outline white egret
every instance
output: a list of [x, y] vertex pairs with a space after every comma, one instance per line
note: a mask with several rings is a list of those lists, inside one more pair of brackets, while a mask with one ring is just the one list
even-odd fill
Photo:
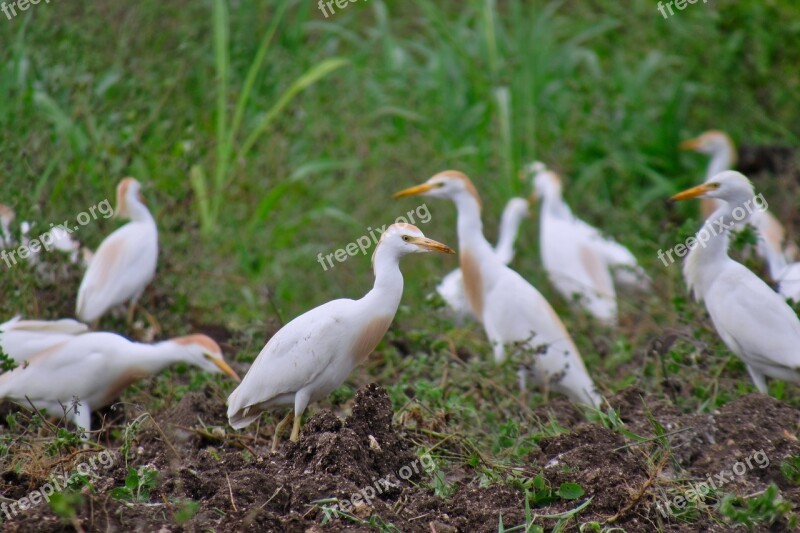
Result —
[[461, 269], [463, 273], [465, 289], [472, 313], [481, 322], [492, 345], [496, 362], [503, 362], [509, 349], [533, 360], [520, 372], [521, 386], [528, 375], [539, 385], [565, 394], [575, 401], [598, 407], [601, 398], [585, 367], [578, 350], [562, 322], [542, 295], [515, 271], [504, 265], [484, 236], [481, 219], [481, 203], [476, 189], [467, 176], [457, 171], [445, 171], [436, 175], [423, 184], [398, 192], [395, 197], [421, 195], [451, 200], [456, 206]]
[[403, 277], [399, 268], [400, 258], [411, 253], [432, 252], [455, 253], [449, 247], [425, 237], [419, 229], [409, 224], [395, 223], [387, 229], [376, 246], [372, 259], [375, 280], [373, 288], [360, 300], [339, 299], [326, 303], [299, 316], [280, 329], [266, 344], [239, 386], [227, 399], [229, 424], [236, 429], [244, 428], [259, 418], [265, 410], [287, 406], [294, 407], [275, 429], [272, 449], [276, 451], [280, 433], [294, 415], [294, 424], [290, 439], [295, 442], [299, 437], [301, 418], [308, 404], [321, 400], [342, 384], [354, 368], [369, 356], [387, 331], [400, 303], [403, 290]]
[[[792, 259], [794, 244], [785, 242], [786, 234], [784, 227], [769, 211], [765, 210], [753, 214], [750, 219], [750, 223], [755, 229], [759, 237], [756, 249], [758, 256], [766, 261], [773, 280], [778, 278], [788, 262]], [[680, 145], [682, 149], [695, 151], [712, 156], [706, 174], [706, 182], [721, 172], [732, 169], [737, 159], [736, 147], [730, 137], [722, 131], [710, 130], [696, 138], [685, 141]], [[717, 200], [706, 198], [701, 205], [701, 213], [705, 220], [721, 205]]]
[[76, 336], [89, 332], [88, 326], [75, 320], [69, 319], [64, 319], [52, 321], [38, 320], [24, 320], [18, 316], [0, 325], [0, 348], [18, 364], [52, 347], [63, 343]]
[[[701, 228], [684, 264], [683, 273], [688, 286], [698, 300], [704, 302], [717, 332], [729, 349], [743, 360], [756, 387], [763, 393], [767, 392], [765, 376], [800, 383], [800, 320], [784, 300], [754, 273], [728, 256], [729, 231], [736, 221], [742, 223], [753, 209], [755, 195], [752, 184], [746, 177], [736, 171], [724, 171], [707, 182], [673, 196], [673, 201], [694, 198], [715, 199], [723, 202]], [[726, 229], [718, 231], [720, 225]]]
[[4, 248], [12, 245], [14, 241], [11, 226], [15, 217], [15, 211], [6, 205], [0, 204], [0, 247]]
[[541, 201], [540, 218], [540, 247], [543, 266], [555, 288], [571, 303], [577, 295], [577, 303], [601, 322], [609, 326], [616, 326], [618, 317], [618, 307], [614, 278], [621, 284], [646, 289], [650, 284], [650, 279], [627, 248], [601, 234], [599, 230], [576, 217], [563, 199], [563, 185], [559, 176], [554, 172], [547, 170], [543, 164], [536, 162], [529, 166], [529, 170], [534, 174], [533, 183], [535, 194]]
[[[28, 402], [54, 416], [63, 415], [62, 405], [68, 408], [67, 417], [82, 431], [90, 431], [91, 412], [112, 402], [133, 382], [161, 371], [170, 365], [181, 362], [191, 364], [209, 372], [222, 372], [238, 381], [238, 376], [223, 358], [221, 350], [214, 340], [204, 335], [188, 335], [153, 344], [136, 343], [116, 334], [104, 332], [91, 332], [76, 336], [30, 357], [26, 363], [0, 376], [0, 397], [28, 407]], [[71, 408], [75, 401], [76, 409]]]
[[[529, 216], [529, 203], [527, 199], [521, 198], [512, 198], [507, 203], [502, 214], [498, 237], [494, 250], [503, 264], [510, 264], [514, 256], [514, 246], [522, 220]], [[448, 306], [450, 311], [459, 322], [471, 316], [471, 310], [464, 290], [463, 275], [459, 267], [446, 275], [436, 289]]]
[[131, 221], [113, 232], [101, 244], [92, 258], [79, 289], [76, 310], [78, 318], [87, 323], [95, 323], [112, 307], [129, 302], [128, 323], [132, 322], [135, 306], [142, 293], [155, 275], [158, 253], [158, 234], [155, 222], [145, 204], [141, 195], [139, 182], [132, 178], [125, 178], [119, 184], [117, 190], [117, 216], [129, 216]]

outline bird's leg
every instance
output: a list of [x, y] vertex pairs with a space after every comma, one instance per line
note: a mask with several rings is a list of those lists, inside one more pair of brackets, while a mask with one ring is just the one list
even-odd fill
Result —
[[129, 304], [128, 309], [126, 321], [127, 326], [130, 327], [133, 321], [135, 313], [136, 304], [136, 300], [132, 300]]
[[299, 440], [299, 436], [302, 416], [297, 416], [294, 421], [293, 429], [290, 438], [291, 442], [296, 442]]
[[760, 372], [751, 366], [750, 365], [746, 365], [747, 370], [757, 389], [763, 394], [768, 394], [768, 389], [765, 378], [764, 374]]
[[520, 391], [520, 399], [523, 403], [527, 403], [527, 369], [522, 365], [518, 370], [518, 380]]
[[283, 432], [286, 426], [292, 418], [294, 413], [291, 410], [276, 426], [274, 432], [272, 447], [272, 452], [277, 452], [280, 434]]
[[147, 310], [140, 306], [140, 311], [144, 314], [146, 319], [155, 332], [156, 335], [161, 335], [162, 329], [159, 323], [154, 316], [147, 311]]
[[82, 440], [87, 442], [91, 423], [91, 410], [84, 404], [74, 407], [73, 419]]

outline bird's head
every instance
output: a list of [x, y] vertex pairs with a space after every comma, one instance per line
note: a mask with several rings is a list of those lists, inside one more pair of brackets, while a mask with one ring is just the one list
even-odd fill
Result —
[[117, 205], [116, 216], [121, 217], [130, 217], [130, 205], [134, 202], [144, 204], [144, 198], [141, 192], [141, 184], [135, 178], [127, 177], [120, 181], [117, 188]]
[[709, 130], [695, 138], [684, 141], [680, 145], [681, 150], [690, 150], [709, 155], [714, 155], [725, 151], [734, 152], [735, 148], [731, 139], [726, 133], [716, 130]]
[[475, 187], [469, 178], [461, 172], [453, 170], [448, 170], [435, 175], [422, 184], [403, 190], [394, 194], [394, 198], [400, 198], [419, 195], [447, 199], [455, 201], [462, 197], [471, 197], [480, 205], [480, 198]]
[[393, 250], [397, 256], [402, 256], [414, 253], [418, 253], [437, 252], [449, 254], [455, 254], [454, 250], [444, 244], [428, 238], [415, 226], [407, 223], [395, 223], [390, 226], [382, 235], [380, 240], [377, 245], [373, 254], [373, 263], [378, 250]]
[[547, 169], [544, 165], [540, 164], [541, 165], [533, 175], [532, 182], [532, 187], [534, 192], [535, 198], [555, 198], [562, 196], [563, 184], [559, 175], [553, 171]]
[[508, 201], [504, 209], [504, 218], [507, 216], [516, 220], [521, 220], [530, 216], [530, 208], [531, 200], [519, 197], [515, 197]]
[[751, 199], [755, 197], [753, 186], [749, 179], [737, 171], [723, 171], [708, 180], [704, 183], [679, 193], [671, 197], [671, 200], [678, 201], [696, 198], [712, 198], [734, 203]]
[[7, 206], [0, 203], [0, 224], [5, 228], [9, 228], [15, 217], [15, 213], [14, 210]]
[[205, 335], [199, 334], [185, 336], [176, 338], [169, 341], [179, 346], [185, 351], [186, 361], [206, 371], [213, 373], [223, 373], [229, 376], [238, 382], [242, 380], [223, 358], [222, 352], [217, 342]]

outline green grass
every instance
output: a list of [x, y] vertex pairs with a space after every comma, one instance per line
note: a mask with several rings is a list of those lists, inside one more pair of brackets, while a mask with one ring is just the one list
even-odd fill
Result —
[[[664, 199], [704, 175], [705, 158], [679, 153], [677, 143], [708, 128], [724, 129], [743, 142], [794, 145], [800, 140], [800, 48], [800, 6], [793, 3], [751, 1], [698, 4], [664, 21], [651, 0], [564, 2], [506, 0], [359, 2], [326, 20], [311, 1], [138, 1], [40, 4], [10, 22], [0, 16], [0, 202], [14, 206], [21, 221], [60, 222], [113, 195], [118, 179], [130, 174], [146, 184], [145, 195], [159, 226], [161, 245], [158, 276], [145, 297], [171, 337], [201, 324], [221, 324], [237, 332], [238, 360], [252, 360], [271, 329], [310, 308], [337, 297], [359, 297], [372, 285], [369, 256], [356, 256], [326, 272], [317, 264], [317, 253], [328, 254], [422, 203], [392, 201], [392, 193], [450, 167], [470, 174], [484, 197], [484, 223], [492, 240], [502, 206], [509, 196], [531, 192], [517, 177], [522, 165], [537, 158], [564, 172], [567, 198], [574, 211], [630, 247], [656, 281], [655, 293], [621, 302], [624, 329], [610, 333], [572, 312], [548, 284], [539, 264], [535, 220], [522, 229], [514, 267], [542, 291], [566, 322], [598, 383], [608, 393], [635, 384], [661, 393], [665, 376], [688, 381], [693, 394], [672, 399], [684, 411], [709, 411], [753, 389], [742, 366], [717, 338], [703, 308], [689, 299], [677, 264], [664, 269], [655, 252], [681, 241], [697, 227], [696, 205], [669, 206]], [[423, 413], [442, 423], [431, 431], [465, 431], [460, 446], [467, 461], [478, 465], [477, 449], [502, 466], [522, 460], [542, 437], [566, 430], [553, 421], [536, 419], [516, 398], [514, 368], [495, 368], [479, 327], [454, 328], [426, 298], [456, 259], [428, 256], [405, 260], [405, 294], [395, 325], [366, 369], [357, 371], [353, 381], [376, 380], [387, 387], [400, 417]], [[46, 319], [70, 315], [79, 278], [54, 286], [41, 281], [24, 265], [7, 270], [0, 262], [0, 321], [17, 313]], [[429, 237], [456, 245], [454, 208], [429, 199], [432, 221], [421, 228]], [[797, 187], [786, 193], [768, 180], [757, 181], [776, 213], [798, 208]], [[78, 237], [93, 249], [119, 222], [102, 219], [81, 229]], [[172, 398], [205, 384], [203, 378], [177, 388], [168, 373], [156, 380], [156, 396]], [[682, 335], [661, 353], [652, 343], [671, 330]], [[796, 389], [779, 389], [783, 400], [800, 406]], [[467, 363], [455, 361], [455, 348], [475, 354]], [[336, 404], [350, 398], [353, 388], [338, 391]], [[729, 506], [730, 515], [745, 513], [740, 502]], [[123, 328], [122, 322], [106, 319], [107, 329]], [[410, 357], [393, 347], [406, 342]]]

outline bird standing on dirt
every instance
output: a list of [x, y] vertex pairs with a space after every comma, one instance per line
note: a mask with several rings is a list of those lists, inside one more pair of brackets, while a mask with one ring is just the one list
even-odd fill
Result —
[[72, 421], [83, 431], [90, 430], [91, 412], [112, 402], [133, 382], [157, 373], [172, 364], [180, 362], [191, 364], [209, 372], [224, 373], [238, 381], [239, 377], [223, 358], [221, 350], [215, 341], [204, 335], [193, 335], [176, 338], [154, 344], [135, 343], [117, 334], [102, 332], [90, 332], [75, 336], [59, 344], [54, 345], [28, 358], [26, 364], [0, 375], [0, 397], [28, 407], [28, 402], [54, 416], [61, 416], [66, 408], [68, 419]]
[[[155, 274], [158, 255], [158, 233], [155, 221], [144, 203], [139, 182], [132, 178], [125, 178], [119, 184], [117, 190], [117, 216], [129, 216], [131, 221], [116, 230], [103, 241], [93, 256], [80, 286], [77, 301], [76, 312], [79, 320], [96, 325], [100, 318], [112, 307], [129, 302], [128, 323], [132, 322], [134, 311], [138, 300]], [[148, 319], [153, 323], [153, 319], [148, 314]]]
[[[717, 175], [705, 183], [673, 196], [672, 201], [699, 198], [720, 200], [721, 204], [699, 231], [684, 264], [683, 273], [688, 286], [698, 300], [704, 302], [718, 333], [729, 349], [743, 360], [754, 383], [760, 392], [767, 393], [766, 376], [800, 384], [800, 320], [784, 300], [757, 276], [743, 265], [730, 258], [727, 253], [730, 229], [737, 223], [745, 223], [748, 213], [753, 212], [755, 194], [751, 183], [746, 177], [736, 171], [726, 171]], [[722, 225], [726, 228], [722, 231], [716, 230]]]
[[[514, 246], [520, 225], [523, 219], [529, 216], [529, 201], [523, 198], [512, 198], [507, 203], [502, 214], [497, 244], [495, 245], [494, 250], [502, 263], [508, 265], [514, 259]], [[461, 322], [472, 315], [464, 289], [463, 276], [460, 267], [448, 273], [437, 287], [437, 291], [446, 303], [457, 321]]]
[[617, 326], [618, 308], [614, 279], [621, 284], [640, 289], [647, 289], [651, 282], [630, 251], [612, 239], [604, 237], [599, 230], [576, 217], [565, 202], [562, 195], [563, 183], [555, 172], [550, 171], [541, 163], [535, 162], [527, 168], [533, 175], [533, 187], [536, 197], [541, 201], [540, 216], [540, 246], [542, 263], [552, 284], [568, 301], [573, 302], [577, 295], [578, 304], [606, 326]]
[[467, 176], [457, 171], [445, 171], [436, 175], [423, 184], [395, 193], [396, 198], [419, 195], [448, 199], [456, 204], [461, 267], [466, 292], [473, 314], [481, 321], [492, 344], [496, 361], [501, 363], [507, 356], [507, 350], [521, 354], [527, 359], [533, 359], [531, 367], [520, 371], [521, 387], [528, 375], [539, 385], [565, 394], [575, 401], [597, 407], [601, 399], [576, 347], [565, 327], [545, 298], [529, 283], [517, 273], [502, 263], [484, 236], [481, 218], [481, 203], [476, 189]]
[[236, 429], [241, 429], [258, 419], [263, 411], [283, 406], [293, 406], [293, 410], [276, 426], [272, 449], [277, 450], [280, 433], [294, 416], [294, 424], [291, 436], [292, 441], [298, 440], [302, 415], [309, 403], [321, 400], [342, 384], [354, 368], [369, 356], [387, 331], [401, 300], [403, 289], [403, 277], [399, 268], [400, 258], [409, 254], [435, 251], [445, 253], [455, 253], [449, 247], [425, 237], [414, 225], [397, 223], [390, 226], [383, 234], [375, 249], [372, 259], [375, 280], [373, 288], [360, 300], [338, 299], [319, 306], [294, 319], [277, 332], [266, 344], [239, 386], [227, 399], [229, 424]]
[[[786, 232], [781, 223], [768, 211], [764, 210], [753, 214], [749, 222], [756, 230], [759, 237], [756, 251], [759, 257], [766, 261], [772, 278], [778, 280], [788, 261], [793, 260], [796, 247], [793, 243], [785, 243]], [[706, 174], [706, 183], [721, 172], [732, 169], [736, 162], [737, 156], [735, 145], [728, 135], [723, 132], [715, 130], [710, 130], [696, 138], [685, 141], [680, 145], [682, 149], [695, 151], [712, 156]], [[704, 219], [708, 219], [715, 210], [720, 206], [720, 202], [706, 198], [701, 205], [701, 211]]]

